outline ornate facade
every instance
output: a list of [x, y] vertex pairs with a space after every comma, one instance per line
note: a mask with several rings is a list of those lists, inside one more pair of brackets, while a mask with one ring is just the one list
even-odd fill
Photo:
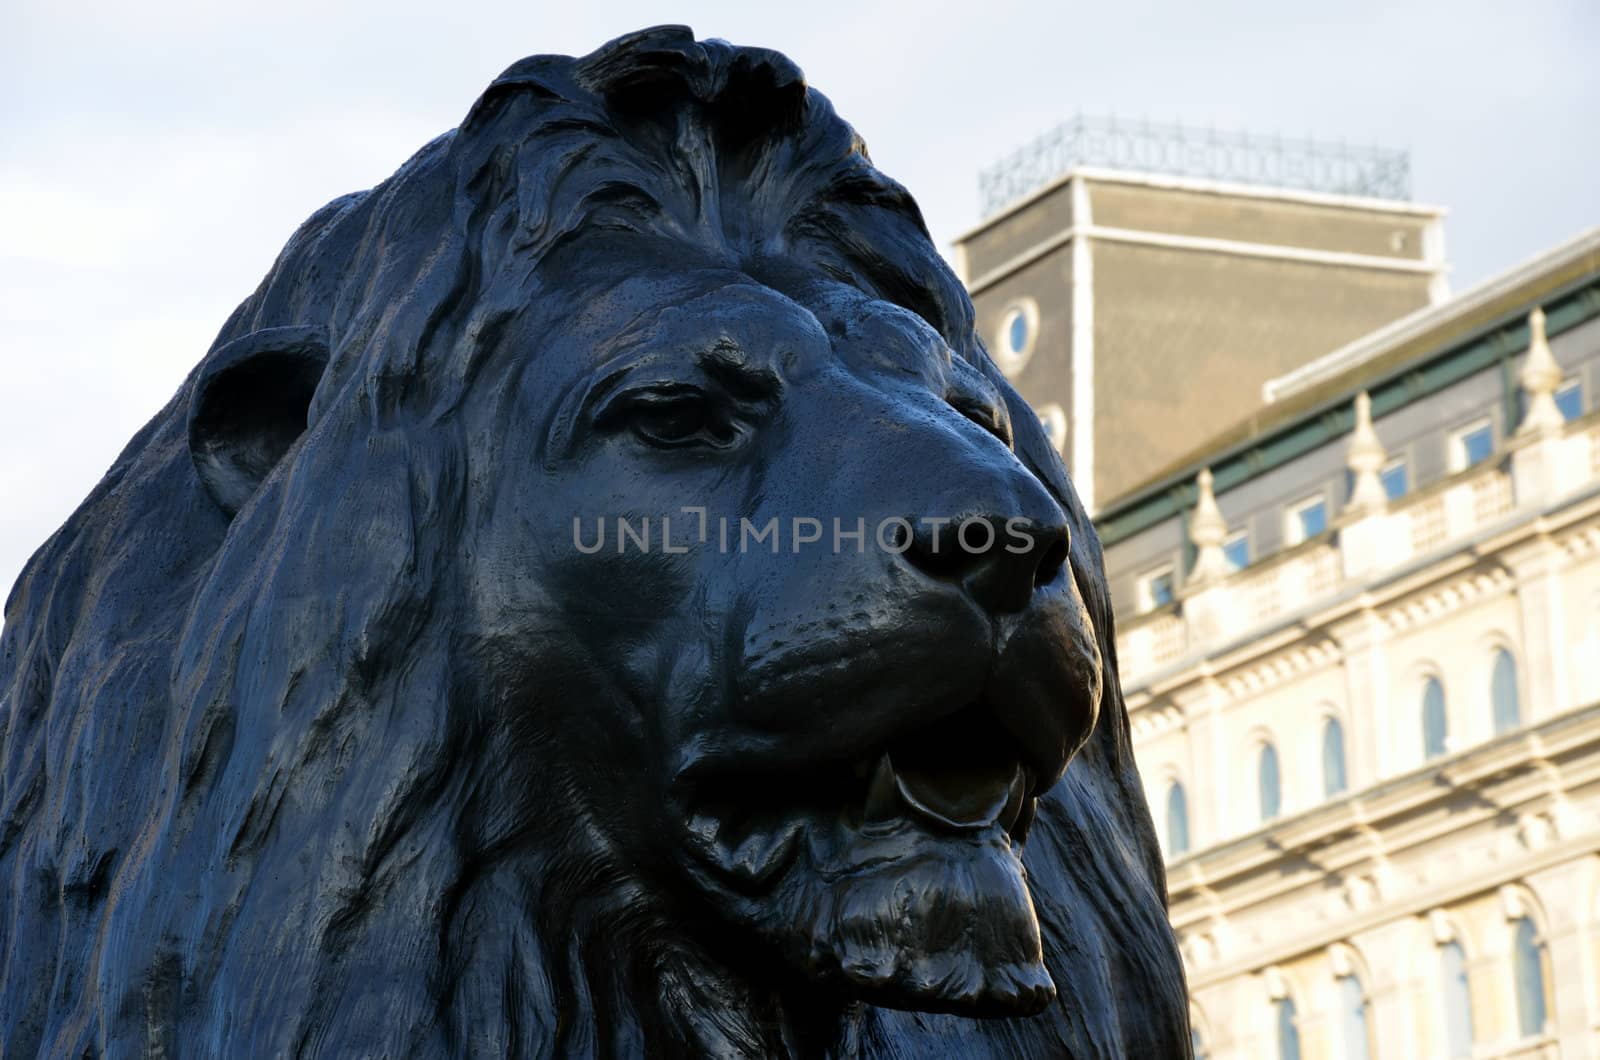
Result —
[[1600, 1057], [1600, 410], [1600, 229], [1455, 298], [1419, 311], [1267, 385], [1268, 403], [1247, 429], [1192, 453], [1185, 466], [1099, 514], [1119, 617], [1119, 657], [1148, 797], [1167, 849], [1171, 914], [1185, 950], [1199, 1057], [1224, 1058]]

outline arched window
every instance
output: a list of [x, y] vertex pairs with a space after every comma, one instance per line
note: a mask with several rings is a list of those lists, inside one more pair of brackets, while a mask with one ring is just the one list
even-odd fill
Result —
[[1186, 796], [1183, 785], [1175, 779], [1168, 788], [1166, 808], [1167, 816], [1167, 843], [1169, 856], [1176, 856], [1188, 852], [1190, 843]]
[[1444, 692], [1441, 684], [1437, 678], [1429, 677], [1424, 687], [1422, 702], [1422, 722], [1425, 759], [1430, 759], [1444, 755], [1447, 751], [1448, 729]]
[[1345, 744], [1342, 726], [1337, 718], [1328, 717], [1323, 725], [1322, 755], [1324, 796], [1331, 798], [1345, 791], [1347, 787], [1345, 760]]
[[1260, 747], [1258, 763], [1258, 790], [1260, 817], [1262, 821], [1268, 821], [1279, 815], [1281, 808], [1281, 781], [1278, 756], [1273, 744], [1265, 743]]
[[1439, 947], [1441, 985], [1446, 1035], [1447, 1055], [1450, 1060], [1459, 1060], [1470, 1057], [1474, 1039], [1471, 1000], [1464, 951], [1458, 941], [1451, 941]]
[[1523, 1037], [1538, 1035], [1544, 1031], [1547, 1015], [1547, 1002], [1545, 969], [1546, 947], [1532, 920], [1525, 916], [1514, 921], [1513, 968], [1515, 978], [1519, 1031]]
[[1300, 1060], [1301, 1052], [1296, 1007], [1292, 999], [1286, 996], [1275, 1000], [1276, 1018], [1276, 1031], [1278, 1060]]
[[1498, 649], [1494, 655], [1491, 684], [1491, 690], [1494, 730], [1496, 734], [1506, 732], [1520, 724], [1520, 708], [1516, 664], [1510, 653], [1504, 649]]
[[1359, 980], [1354, 974], [1340, 976], [1337, 981], [1339, 996], [1339, 1033], [1344, 1060], [1369, 1060], [1368, 1002]]

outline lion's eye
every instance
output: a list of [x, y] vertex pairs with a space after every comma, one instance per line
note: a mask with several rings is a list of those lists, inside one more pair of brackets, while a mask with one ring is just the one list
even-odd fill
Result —
[[627, 402], [624, 414], [626, 425], [645, 442], [660, 447], [678, 447], [698, 444], [716, 447], [730, 445], [737, 437], [737, 425], [704, 394], [691, 390], [636, 392]]

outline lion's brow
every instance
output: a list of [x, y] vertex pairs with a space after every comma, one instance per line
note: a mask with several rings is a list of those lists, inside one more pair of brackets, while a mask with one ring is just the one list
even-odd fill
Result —
[[697, 355], [697, 365], [739, 398], [752, 401], [769, 400], [778, 396], [782, 389], [782, 377], [773, 367], [753, 361], [742, 345], [722, 339]]

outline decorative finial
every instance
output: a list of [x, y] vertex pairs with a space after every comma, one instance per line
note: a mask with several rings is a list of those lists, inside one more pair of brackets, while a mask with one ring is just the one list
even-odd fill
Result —
[[1562, 377], [1562, 370], [1554, 358], [1546, 336], [1545, 315], [1542, 308], [1535, 307], [1528, 317], [1530, 337], [1529, 348], [1522, 370], [1520, 380], [1528, 399], [1526, 412], [1517, 434], [1552, 434], [1560, 431], [1564, 423], [1564, 418], [1553, 397]]
[[1227, 576], [1231, 572], [1222, 548], [1227, 535], [1227, 524], [1217, 504], [1213, 489], [1213, 476], [1209, 469], [1202, 469], [1197, 479], [1198, 494], [1195, 508], [1189, 524], [1189, 537], [1197, 552], [1195, 563], [1188, 578], [1191, 584], [1204, 584]]
[[1352, 474], [1352, 488], [1347, 509], [1353, 512], [1364, 513], [1378, 512], [1386, 509], [1388, 498], [1382, 483], [1380, 473], [1387, 459], [1387, 454], [1377, 435], [1372, 422], [1370, 394], [1363, 390], [1355, 399], [1355, 424], [1347, 449], [1347, 466]]

